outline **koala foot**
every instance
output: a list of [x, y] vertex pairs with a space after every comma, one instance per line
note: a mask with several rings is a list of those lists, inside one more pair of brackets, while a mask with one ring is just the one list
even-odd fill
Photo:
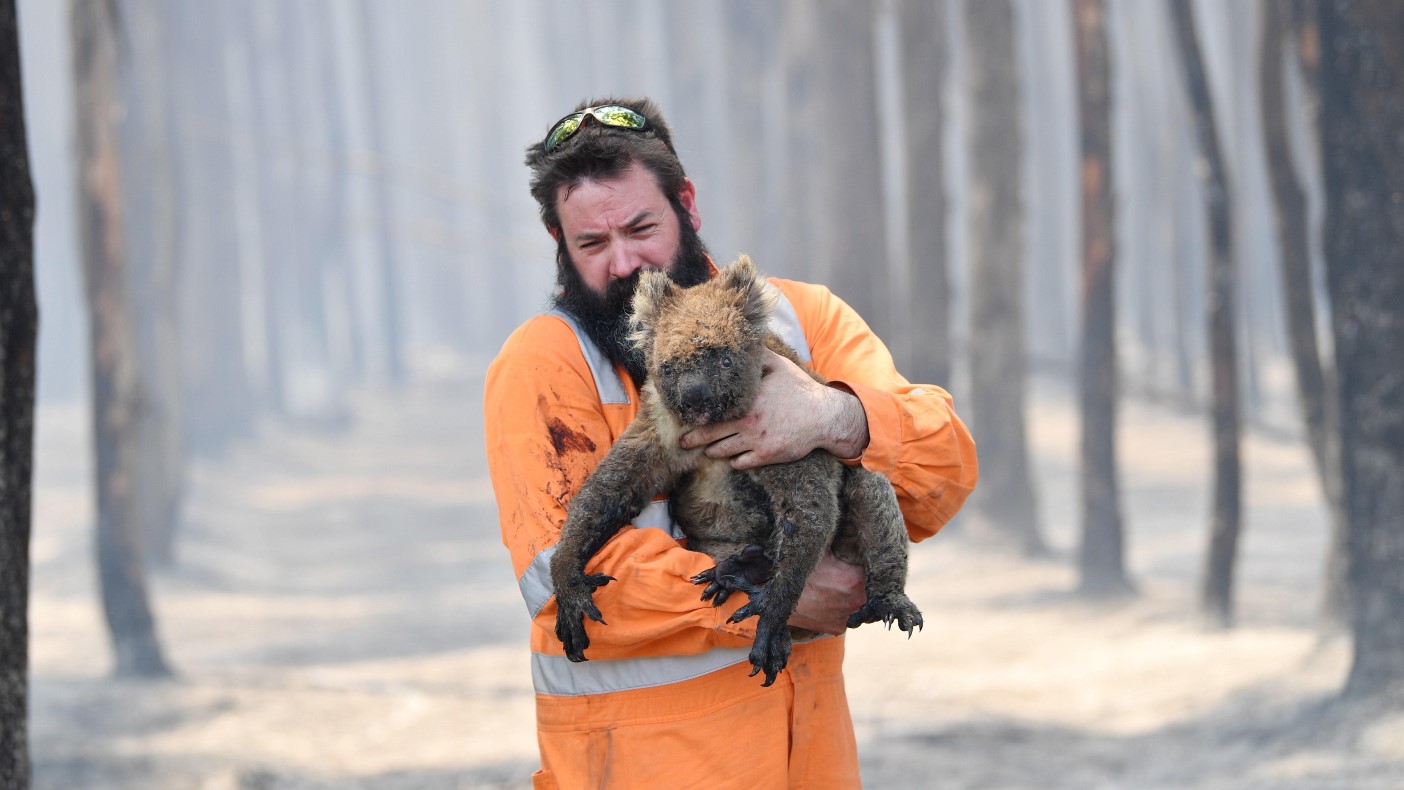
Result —
[[895, 621], [900, 630], [907, 632], [909, 638], [918, 629], [922, 628], [924, 623], [921, 613], [904, 593], [897, 591], [870, 599], [856, 612], [850, 616], [847, 624], [849, 628], [855, 628], [864, 623], [883, 621], [889, 629]]
[[605, 574], [582, 575], [571, 581], [567, 590], [557, 592], [558, 611], [556, 625], [556, 635], [562, 643], [568, 658], [573, 662], [582, 662], [587, 660], [584, 653], [590, 642], [584, 627], [584, 617], [605, 624], [600, 611], [593, 601], [593, 591], [615, 579]]
[[762, 687], [771, 686], [779, 673], [787, 664], [791, 654], [792, 644], [788, 628], [783, 621], [776, 624], [763, 618], [761, 625], [757, 628], [757, 633], [749, 658], [753, 668], [749, 675], [753, 677], [762, 671], [766, 675]]
[[714, 567], [691, 578], [694, 584], [708, 584], [701, 596], [702, 601], [711, 601], [714, 606], [719, 606], [727, 600], [732, 592], [741, 591], [754, 596], [770, 578], [775, 564], [764, 553], [764, 548], [757, 544], [751, 544], [735, 555], [722, 560]]

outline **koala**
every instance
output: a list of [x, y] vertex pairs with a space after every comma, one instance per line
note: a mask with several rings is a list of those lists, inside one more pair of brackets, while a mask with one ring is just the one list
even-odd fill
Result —
[[693, 427], [740, 418], [750, 410], [761, 382], [764, 349], [770, 349], [803, 366], [816, 380], [827, 384], [767, 327], [776, 296], [745, 255], [711, 280], [689, 288], [677, 287], [664, 272], [644, 272], [634, 296], [631, 339], [645, 356], [648, 373], [637, 415], [573, 498], [550, 569], [558, 606], [556, 633], [571, 661], [584, 661], [588, 641], [583, 618], [605, 623], [593, 600], [594, 590], [614, 580], [609, 575], [584, 573], [589, 559], [660, 492], [669, 492], [672, 515], [687, 538], [688, 549], [707, 553], [717, 564], [691, 581], [705, 587], [701, 598], [719, 606], [734, 591], [746, 592], [750, 600], [730, 617], [732, 623], [759, 616], [750, 658], [753, 676], [762, 671], [768, 687], [788, 662], [794, 637], [787, 623], [809, 576], [827, 549], [840, 559], [865, 568], [866, 602], [848, 619], [848, 627], [881, 620], [911, 634], [924, 623], [920, 612], [905, 594], [909, 539], [894, 489], [883, 475], [848, 465], [819, 449], [796, 461], [741, 471], [696, 449], [681, 449], [678, 438]]

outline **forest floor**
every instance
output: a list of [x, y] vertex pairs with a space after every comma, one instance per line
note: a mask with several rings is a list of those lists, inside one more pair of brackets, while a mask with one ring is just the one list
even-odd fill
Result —
[[[336, 433], [271, 425], [221, 459], [194, 466], [176, 569], [157, 573], [151, 582], [162, 638], [177, 678], [161, 682], [114, 681], [95, 586], [85, 409], [43, 405], [39, 413], [31, 615], [31, 742], [37, 789], [527, 788], [536, 758], [524, 612], [498, 531], [482, 448], [479, 381], [420, 384], [397, 396], [367, 395], [353, 402], [351, 429]], [[1144, 402], [1127, 403], [1121, 416], [1124, 505], [1137, 598], [1097, 605], [1073, 597], [1077, 514], [1075, 401], [1064, 386], [1038, 380], [1031, 433], [1049, 560], [1032, 561], [991, 554], [953, 528], [913, 550], [910, 593], [926, 614], [926, 629], [910, 640], [872, 626], [850, 633], [846, 673], [869, 788], [1404, 788], [1404, 707], [1336, 702], [1350, 660], [1348, 639], [1320, 637], [1315, 625], [1328, 523], [1304, 448], [1298, 443], [1251, 434], [1245, 440], [1245, 533], [1239, 566], [1237, 628], [1212, 630], [1197, 617], [1196, 596], [1209, 512], [1207, 425], [1203, 419]]]

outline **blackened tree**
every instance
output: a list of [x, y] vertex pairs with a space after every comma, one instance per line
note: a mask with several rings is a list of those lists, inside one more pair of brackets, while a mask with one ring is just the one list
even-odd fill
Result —
[[946, 197], [942, 159], [943, 141], [942, 128], [945, 116], [942, 104], [947, 66], [946, 19], [942, 6], [929, 0], [902, 0], [896, 5], [901, 50], [903, 105], [902, 120], [905, 126], [906, 196], [910, 258], [908, 313], [911, 323], [909, 375], [913, 380], [949, 387], [951, 375], [951, 298], [946, 249]]
[[1234, 279], [1230, 185], [1221, 155], [1214, 111], [1195, 29], [1191, 0], [1171, 0], [1170, 6], [1196, 132], [1200, 161], [1199, 172], [1206, 202], [1211, 238], [1208, 272], [1208, 323], [1210, 352], [1214, 465], [1213, 505], [1210, 540], [1201, 598], [1205, 615], [1216, 625], [1227, 627], [1233, 623], [1233, 582], [1241, 525], [1241, 477], [1239, 401], [1235, 334]]
[[23, 106], [16, 10], [14, 0], [0, 0], [0, 787], [24, 790], [30, 786], [28, 743], [28, 601], [37, 316], [33, 263], [34, 194], [29, 168]]
[[91, 377], [98, 523], [97, 540], [99, 579], [106, 621], [114, 648], [117, 675], [157, 677], [170, 674], [156, 634], [156, 626], [149, 600], [134, 482], [139, 461], [138, 411], [142, 404], [123, 227], [120, 161], [118, 84], [121, 76], [115, 25], [115, 0], [75, 3], [70, 7], [77, 108], [81, 255], [90, 321]]
[[1082, 425], [1081, 440], [1082, 537], [1079, 552], [1079, 590], [1089, 596], [1123, 595], [1133, 589], [1125, 571], [1123, 524], [1120, 509], [1116, 461], [1117, 358], [1115, 340], [1115, 277], [1110, 68], [1105, 6], [1102, 0], [1073, 0], [1081, 153], [1082, 260], [1081, 366], [1080, 387]]
[[1326, 198], [1325, 254], [1336, 351], [1345, 510], [1348, 521], [1350, 596], [1355, 653], [1345, 692], [1350, 696], [1381, 696], [1404, 702], [1404, 514], [1404, 305], [1404, 141], [1404, 5], [1394, 0], [1323, 0], [1320, 5], [1322, 111], [1321, 132]]
[[964, 7], [972, 107], [970, 134], [972, 177], [970, 216], [971, 275], [971, 430], [980, 443], [982, 480], [972, 499], [974, 517], [972, 533], [981, 539], [1031, 556], [1047, 552], [1039, 531], [1025, 421], [1026, 361], [1023, 292], [1024, 220], [1020, 186], [1022, 135], [1014, 28], [1014, 10], [1010, 0], [967, 0]]

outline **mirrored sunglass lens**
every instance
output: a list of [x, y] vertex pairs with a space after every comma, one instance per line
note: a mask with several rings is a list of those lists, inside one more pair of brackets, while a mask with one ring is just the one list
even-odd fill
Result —
[[612, 105], [594, 109], [593, 114], [597, 120], [607, 125], [626, 128], [639, 129], [643, 127], [645, 123], [644, 117], [638, 113], [626, 107]]
[[580, 126], [583, 116], [578, 114], [567, 117], [559, 122], [550, 132], [544, 146], [545, 150], [549, 152], [562, 142], [574, 134]]

